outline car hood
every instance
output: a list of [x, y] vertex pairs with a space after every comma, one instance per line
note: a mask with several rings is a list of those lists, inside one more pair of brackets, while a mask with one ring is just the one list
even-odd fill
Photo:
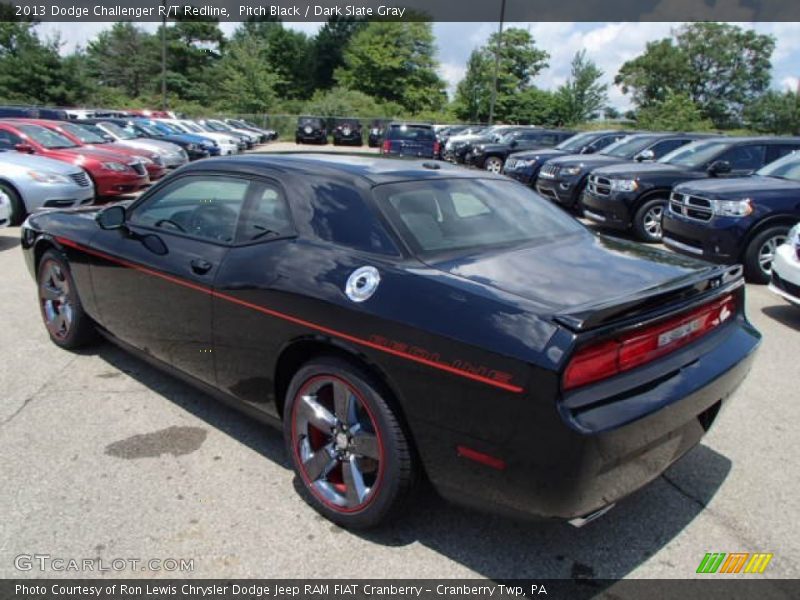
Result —
[[613, 164], [628, 162], [631, 160], [629, 159], [597, 154], [592, 154], [588, 155], [582, 154], [570, 154], [551, 159], [548, 163], [561, 167], [569, 167], [578, 166], [586, 170]]
[[686, 282], [697, 279], [698, 275], [713, 268], [707, 263], [633, 242], [611, 238], [582, 231], [550, 243], [435, 262], [428, 261], [429, 266], [455, 276], [525, 298], [555, 313], [569, 312], [582, 307], [625, 303], [632, 298], [655, 294], [661, 289], [671, 288]]
[[710, 199], [727, 199], [732, 198], [739, 199], [747, 197], [757, 197], [769, 195], [795, 195], [800, 194], [800, 182], [791, 180], [760, 176], [751, 176], [738, 178], [715, 178], [681, 184], [674, 188], [676, 192], [687, 194], [695, 194]]
[[645, 177], [649, 175], [681, 174], [687, 171], [673, 165], [655, 162], [639, 162], [624, 161], [626, 162], [611, 166], [599, 168], [595, 172], [596, 175], [600, 175], [612, 178], [638, 178]]
[[181, 147], [171, 142], [159, 139], [141, 138], [135, 138], [137, 139], [125, 140], [119, 140], [118, 143], [135, 148], [163, 153], [169, 153], [173, 154], [181, 152]]
[[64, 175], [68, 175], [82, 172], [73, 165], [63, 161], [25, 153], [13, 152], [0, 152], [0, 165], [12, 165], [24, 168], [26, 170], [42, 170]]
[[132, 156], [120, 153], [100, 150], [90, 146], [81, 146], [74, 148], [56, 149], [47, 151], [53, 156], [63, 157], [66, 160], [74, 161], [76, 165], [89, 160], [96, 160], [106, 162], [120, 162], [124, 164], [128, 164], [132, 162]]
[[537, 160], [537, 162], [548, 160], [565, 155], [565, 151], [558, 150], [551, 148], [544, 147], [542, 148], [532, 149], [513, 153], [509, 156], [519, 160]]

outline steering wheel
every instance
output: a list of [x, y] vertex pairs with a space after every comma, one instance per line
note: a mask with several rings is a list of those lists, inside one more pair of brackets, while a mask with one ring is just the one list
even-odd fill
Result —
[[155, 223], [155, 227], [160, 227], [163, 225], [169, 225], [173, 227], [179, 231], [186, 233], [186, 230], [178, 223], [172, 220], [168, 219], [161, 219]]
[[217, 204], [211, 204], [199, 205], [193, 212], [191, 218], [191, 230], [197, 234], [223, 241], [230, 241], [223, 235], [226, 230], [233, 230], [237, 216], [236, 212], [227, 207]]

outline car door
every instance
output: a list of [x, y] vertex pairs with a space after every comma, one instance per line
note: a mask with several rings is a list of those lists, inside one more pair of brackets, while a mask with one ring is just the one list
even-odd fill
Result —
[[215, 383], [212, 343], [212, 288], [219, 268], [234, 239], [239, 214], [251, 183], [248, 178], [212, 173], [188, 173], [162, 185], [130, 208], [125, 229], [102, 230], [92, 241], [96, 249], [111, 260], [100, 257], [93, 266], [94, 292], [103, 324], [111, 333], [144, 352], [210, 384]]
[[748, 176], [765, 164], [766, 156], [766, 144], [747, 144], [737, 145], [724, 152], [712, 162], [723, 161], [728, 162], [731, 167], [731, 172], [724, 175], [727, 177]]

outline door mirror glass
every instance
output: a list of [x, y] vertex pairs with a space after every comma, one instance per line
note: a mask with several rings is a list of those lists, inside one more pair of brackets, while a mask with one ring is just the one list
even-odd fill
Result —
[[732, 169], [731, 165], [728, 161], [722, 160], [717, 160], [712, 163], [708, 168], [709, 174], [714, 175], [718, 175], [730, 173]]
[[118, 205], [112, 205], [99, 212], [96, 217], [96, 221], [101, 228], [107, 230], [119, 229], [125, 224], [126, 218], [126, 212], [125, 207]]

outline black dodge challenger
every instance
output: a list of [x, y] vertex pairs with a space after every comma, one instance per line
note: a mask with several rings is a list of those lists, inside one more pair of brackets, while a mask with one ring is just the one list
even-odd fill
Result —
[[25, 257], [37, 282], [42, 318], [53, 342], [69, 350], [90, 341], [98, 333], [252, 415], [282, 427], [291, 460], [310, 504], [329, 519], [352, 528], [373, 526], [398, 513], [423, 475], [447, 498], [466, 505], [513, 514], [588, 521], [651, 480], [699, 442], [746, 373], [761, 336], [745, 318], [742, 271], [596, 235], [523, 185], [500, 176], [433, 163], [362, 157], [296, 155], [248, 156], [209, 159], [183, 167], [131, 203], [31, 215], [21, 230]]

